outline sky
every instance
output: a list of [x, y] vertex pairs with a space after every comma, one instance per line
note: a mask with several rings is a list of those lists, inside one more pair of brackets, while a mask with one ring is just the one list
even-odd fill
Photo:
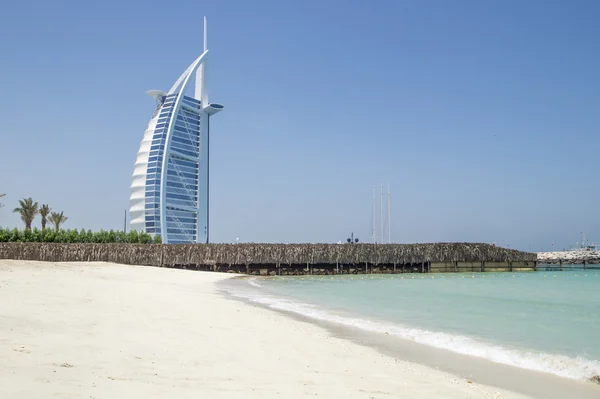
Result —
[[167, 90], [202, 50], [202, 16], [208, 18], [208, 45], [211, 53], [209, 88], [211, 101], [225, 104], [225, 110], [211, 118], [211, 150], [210, 234], [212, 242], [339, 242], [352, 233], [362, 241], [371, 241], [373, 186], [376, 190], [378, 215], [380, 183], [391, 186], [391, 241], [400, 243], [474, 241], [533, 251], [568, 248], [581, 240], [581, 232], [600, 244], [600, 194], [598, 152], [600, 148], [600, 55], [598, 48], [600, 3], [596, 1], [518, 0], [264, 1], [51, 1], [6, 2], [0, 17], [0, 84], [6, 94], [0, 98], [0, 193], [6, 193], [0, 213], [0, 227], [22, 227], [19, 216], [11, 211], [27, 196], [69, 216], [64, 228], [122, 229], [136, 153], [155, 103], [144, 91], [151, 89]]

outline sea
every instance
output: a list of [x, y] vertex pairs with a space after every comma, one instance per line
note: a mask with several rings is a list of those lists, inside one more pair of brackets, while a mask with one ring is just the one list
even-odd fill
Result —
[[427, 274], [300, 276], [244, 277], [224, 286], [229, 295], [274, 309], [293, 313], [316, 320], [349, 326], [373, 333], [383, 334], [463, 354], [484, 358], [494, 362], [578, 380], [586, 380], [600, 373], [600, 270], [551, 272]]

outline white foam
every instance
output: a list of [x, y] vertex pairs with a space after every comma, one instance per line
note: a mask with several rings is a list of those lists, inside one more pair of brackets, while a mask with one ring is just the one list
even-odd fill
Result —
[[[586, 380], [596, 375], [600, 375], [600, 362], [580, 357], [572, 358], [567, 356], [540, 352], [524, 352], [477, 340], [469, 337], [420, 329], [333, 313], [309, 304], [270, 296], [262, 292], [254, 292], [239, 290], [229, 292], [234, 296], [246, 299], [279, 310], [291, 312], [315, 319], [353, 327], [368, 331], [396, 336], [400, 338], [462, 354], [484, 358], [494, 362], [536, 371], [551, 373], [563, 377], [580, 380]], [[254, 286], [263, 287], [260, 284], [250, 279], [248, 283]]]
[[262, 288], [264, 286], [258, 282], [256, 278], [252, 278], [248, 280], [248, 284], [252, 285], [253, 286], [258, 288]]

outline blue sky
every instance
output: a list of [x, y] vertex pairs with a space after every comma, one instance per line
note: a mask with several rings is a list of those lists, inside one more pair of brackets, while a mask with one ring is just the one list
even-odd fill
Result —
[[18, 216], [11, 212], [20, 198], [31, 197], [69, 215], [65, 228], [121, 229], [136, 152], [155, 103], [143, 93], [149, 89], [167, 90], [202, 49], [202, 16], [208, 16], [211, 57], [210, 97], [227, 108], [211, 120], [211, 241], [298, 242], [338, 242], [353, 232], [362, 240], [370, 240], [372, 186], [389, 181], [392, 187], [392, 240], [397, 242], [478, 241], [523, 249], [562, 248], [580, 240], [580, 231], [600, 242], [600, 191], [597, 154], [600, 147], [600, 55], [598, 48], [600, 3], [593, 1], [341, 1], [112, 1], [34, 1], [5, 3], [0, 26], [0, 74], [5, 95], [0, 98], [1, 133], [0, 150], [0, 193], [7, 193], [0, 214], [0, 226], [21, 226]]

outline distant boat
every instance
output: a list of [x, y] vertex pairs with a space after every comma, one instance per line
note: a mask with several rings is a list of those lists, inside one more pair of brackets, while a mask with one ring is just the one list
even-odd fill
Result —
[[585, 233], [582, 233], [582, 240], [580, 248], [576, 248], [572, 251], [583, 252], [587, 252], [598, 251], [597, 246], [595, 243], [589, 244], [587, 240], [587, 237]]
[[574, 249], [574, 251], [597, 251], [597, 245], [595, 244], [589, 244], [587, 245], [581, 245], [581, 247], [579, 248]]

